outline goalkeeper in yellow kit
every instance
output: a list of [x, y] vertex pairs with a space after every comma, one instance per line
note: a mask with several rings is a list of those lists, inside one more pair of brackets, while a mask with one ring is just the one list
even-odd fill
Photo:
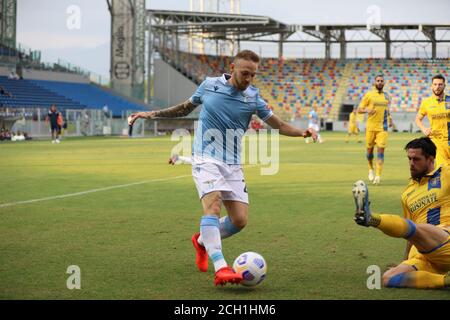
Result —
[[405, 148], [409, 162], [411, 180], [402, 195], [402, 205], [404, 213], [404, 218], [396, 215], [371, 213], [368, 189], [363, 181], [357, 181], [354, 186], [353, 193], [356, 206], [355, 222], [360, 225], [376, 228], [391, 237], [407, 239], [407, 244], [404, 260], [401, 264], [386, 271], [383, 276], [383, 285], [387, 287], [430, 289], [450, 287], [450, 166], [446, 165], [438, 167], [434, 166], [436, 147], [429, 137], [424, 137], [410, 141]]
[[[369, 180], [375, 184], [379, 184], [381, 179], [381, 174], [384, 162], [384, 152], [387, 144], [388, 128], [392, 126], [392, 119], [389, 112], [389, 106], [390, 98], [388, 94], [383, 91], [384, 85], [384, 78], [381, 74], [375, 77], [375, 88], [367, 93], [365, 95], [362, 100], [358, 109], [358, 113], [367, 113], [368, 115], [366, 126], [366, 139], [367, 157], [369, 168]], [[374, 154], [374, 150], [375, 144], [377, 147], [377, 163], [375, 173], [373, 164]]]

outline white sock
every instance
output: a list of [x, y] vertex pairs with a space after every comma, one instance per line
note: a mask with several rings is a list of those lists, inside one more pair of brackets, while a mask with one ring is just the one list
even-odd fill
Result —
[[203, 216], [201, 220], [200, 228], [200, 232], [203, 244], [209, 256], [213, 262], [215, 271], [227, 266], [227, 264], [223, 256], [222, 252], [221, 241], [221, 237], [219, 228], [220, 224], [219, 222], [219, 218], [215, 216]]

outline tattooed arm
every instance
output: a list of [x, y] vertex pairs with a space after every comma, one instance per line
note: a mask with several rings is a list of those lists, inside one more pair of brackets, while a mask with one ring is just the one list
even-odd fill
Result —
[[191, 113], [191, 112], [198, 106], [193, 104], [190, 100], [186, 101], [173, 107], [172, 107], [165, 109], [155, 111], [154, 115], [155, 117], [166, 118], [172, 118], [183, 117]]
[[145, 112], [140, 112], [133, 114], [129, 117], [129, 125], [133, 125], [136, 120], [140, 118], [146, 119], [163, 118], [174, 118], [183, 117], [191, 113], [198, 105], [193, 104], [189, 99], [181, 104], [168, 108], [160, 110]]

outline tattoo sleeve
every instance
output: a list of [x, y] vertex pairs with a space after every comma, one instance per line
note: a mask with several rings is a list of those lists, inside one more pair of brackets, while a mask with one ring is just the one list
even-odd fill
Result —
[[197, 106], [188, 100], [180, 104], [169, 108], [156, 111], [155, 114], [156, 117], [165, 118], [172, 118], [183, 117], [191, 113]]

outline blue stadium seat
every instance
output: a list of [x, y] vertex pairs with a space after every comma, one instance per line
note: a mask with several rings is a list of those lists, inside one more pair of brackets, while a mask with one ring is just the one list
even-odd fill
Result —
[[109, 109], [113, 114], [115, 116], [121, 116], [123, 111], [130, 110], [141, 111], [150, 110], [146, 105], [133, 102], [104, 89], [92, 84], [61, 82], [37, 80], [29, 80], [37, 86], [55, 93], [60, 94], [74, 101], [76, 101], [90, 109], [102, 109], [104, 105], [107, 105]]
[[12, 98], [5, 95], [0, 95], [0, 106], [12, 108], [48, 108], [53, 104], [57, 105], [59, 110], [72, 109], [82, 109], [86, 108], [93, 109], [102, 109], [106, 104], [114, 116], [121, 116], [123, 112], [127, 110], [140, 111], [150, 110], [146, 105], [133, 102], [95, 85], [91, 84], [86, 84], [36, 80], [12, 80], [4, 76], [0, 76], [0, 86], [12, 94]]
[[7, 92], [11, 93], [12, 97], [9, 97], [5, 95], [0, 95], [0, 105], [3, 106], [13, 108], [32, 108], [37, 107], [46, 108], [55, 103], [61, 111], [68, 108], [75, 109], [86, 108], [78, 102], [58, 94], [37, 86], [30, 81], [26, 80], [14, 80], [4, 76], [0, 76], [0, 86], [4, 88]]

